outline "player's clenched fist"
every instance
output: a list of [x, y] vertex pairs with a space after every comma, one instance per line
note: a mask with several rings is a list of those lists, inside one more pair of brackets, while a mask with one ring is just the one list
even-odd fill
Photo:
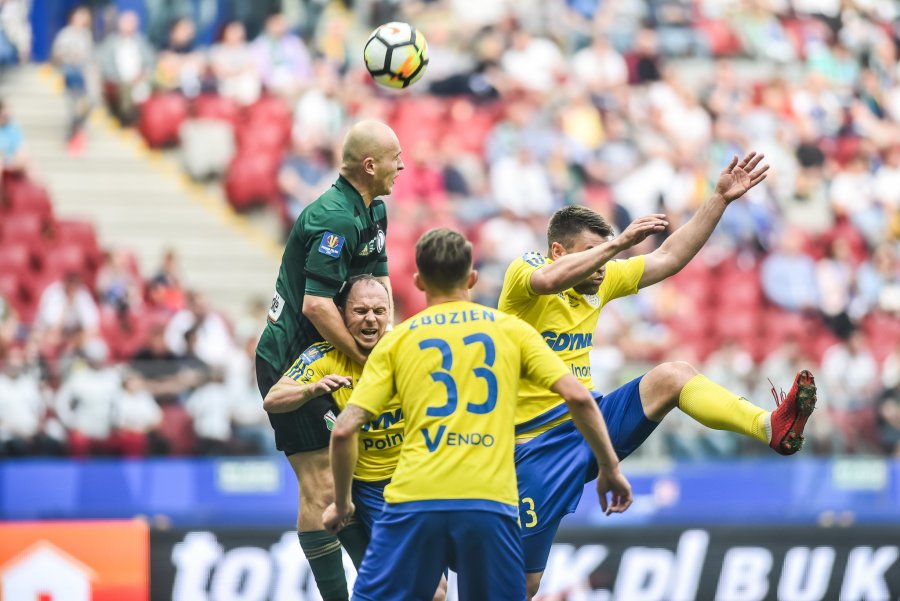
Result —
[[351, 501], [345, 511], [340, 511], [334, 503], [329, 504], [323, 513], [323, 521], [325, 529], [330, 533], [335, 534], [343, 528], [349, 522], [355, 511], [355, 507]]
[[[597, 479], [597, 490], [601, 507], [604, 512], [608, 515], [615, 513], [621, 513], [628, 509], [633, 500], [632, 492], [630, 484], [620, 470], [617, 468], [601, 468], [600, 472]], [[607, 499], [607, 493], [610, 493], [610, 499]]]

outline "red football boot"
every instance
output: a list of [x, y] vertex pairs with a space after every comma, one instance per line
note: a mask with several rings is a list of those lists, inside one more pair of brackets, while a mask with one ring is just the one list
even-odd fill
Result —
[[792, 455], [801, 449], [804, 441], [803, 432], [808, 419], [814, 410], [816, 402], [816, 388], [813, 375], [807, 370], [802, 370], [798, 374], [787, 396], [782, 389], [780, 399], [773, 384], [772, 392], [775, 397], [777, 408], [771, 415], [771, 427], [772, 435], [770, 447], [781, 455]]

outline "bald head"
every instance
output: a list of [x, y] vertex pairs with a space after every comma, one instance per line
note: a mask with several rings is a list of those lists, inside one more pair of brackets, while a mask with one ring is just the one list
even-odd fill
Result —
[[373, 120], [363, 120], [352, 126], [345, 137], [342, 152], [342, 162], [345, 167], [356, 168], [368, 157], [376, 158], [396, 147], [399, 151], [399, 142], [396, 135], [390, 127], [381, 122]]
[[367, 203], [377, 196], [391, 193], [394, 180], [404, 167], [400, 155], [400, 143], [394, 131], [384, 123], [373, 120], [363, 120], [352, 126], [345, 137], [342, 149], [342, 159], [341, 174], [353, 184]]

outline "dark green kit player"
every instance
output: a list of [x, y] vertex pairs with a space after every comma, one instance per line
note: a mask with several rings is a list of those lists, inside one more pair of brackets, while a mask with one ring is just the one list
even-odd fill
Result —
[[[385, 204], [378, 196], [390, 194], [395, 179], [403, 168], [399, 140], [389, 127], [377, 121], [362, 121], [351, 128], [344, 141], [340, 176], [331, 188], [304, 209], [291, 231], [284, 251], [266, 327], [258, 344], [256, 361], [257, 381], [263, 399], [271, 388], [312, 343], [325, 340], [361, 365], [367, 357], [348, 331], [333, 299], [354, 275], [369, 274], [377, 277], [390, 289], [385, 243], [387, 220]], [[330, 502], [333, 490], [328, 455], [329, 437], [338, 406], [328, 396], [309, 402], [294, 412], [269, 414], [278, 449], [285, 453], [298, 479], [300, 509], [297, 524], [301, 546], [309, 562], [324, 601], [349, 599], [342, 563], [340, 541], [323, 529], [322, 512]], [[350, 548], [352, 532], [343, 542]]]

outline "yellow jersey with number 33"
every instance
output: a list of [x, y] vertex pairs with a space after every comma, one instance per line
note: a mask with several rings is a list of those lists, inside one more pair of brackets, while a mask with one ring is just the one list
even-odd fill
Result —
[[[382, 481], [391, 478], [397, 464], [403, 440], [402, 412], [398, 404], [394, 403], [388, 405], [377, 417], [363, 425], [360, 435], [358, 450], [358, 462], [354, 475], [355, 479], [370, 482]], [[352, 361], [328, 342], [320, 342], [312, 345], [304, 351], [284, 375], [304, 385], [312, 384], [331, 374], [345, 376], [351, 378], [353, 388], [341, 388], [330, 394], [340, 409], [344, 409], [351, 395], [352, 390], [359, 385], [362, 367]]]
[[536, 332], [524, 322], [495, 309], [462, 301], [433, 305], [399, 325], [376, 346], [366, 364], [360, 384], [354, 390], [349, 402], [377, 416], [383, 412], [386, 403], [397, 394], [405, 420], [404, 443], [393, 479], [385, 490], [385, 501], [403, 511], [482, 510], [517, 516], [518, 498], [514, 461], [514, 422], [520, 378], [526, 378], [542, 388], [550, 387], [568, 372], [561, 360], [551, 351]]
[[[574, 375], [589, 389], [594, 390], [589, 356], [600, 311], [605, 304], [616, 298], [635, 294], [644, 269], [644, 256], [607, 262], [604, 278], [596, 295], [583, 295], [572, 289], [556, 294], [538, 295], [531, 287], [531, 274], [553, 261], [536, 252], [531, 252], [513, 261], [506, 272], [498, 306], [500, 310], [520, 318], [531, 325]], [[520, 399], [516, 417], [516, 434], [519, 439], [531, 438], [570, 418], [567, 406], [562, 398], [546, 388], [529, 382], [523, 382], [519, 392]]]

